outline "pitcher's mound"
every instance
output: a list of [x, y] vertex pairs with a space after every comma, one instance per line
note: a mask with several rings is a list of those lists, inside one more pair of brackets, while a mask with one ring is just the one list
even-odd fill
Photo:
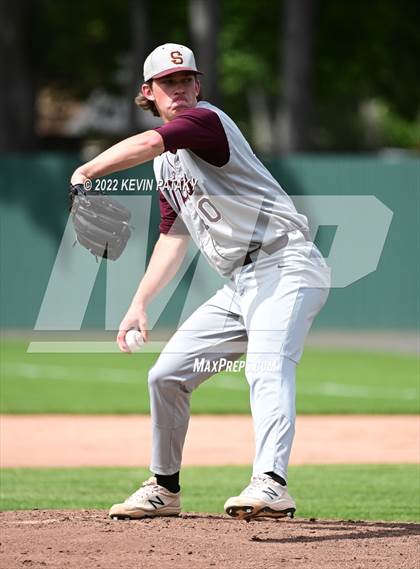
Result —
[[158, 518], [133, 521], [112, 521], [104, 511], [55, 511], [32, 511], [4, 512], [0, 514], [2, 528], [0, 565], [9, 569], [28, 567], [37, 568], [44, 567], [78, 569], [104, 568], [177, 569], [226, 568], [239, 567], [243, 569], [314, 568], [365, 569], [369, 568], [412, 569], [418, 562], [420, 524], [375, 522], [304, 520], [306, 519], [240, 522], [221, 515], [184, 514], [177, 518]]

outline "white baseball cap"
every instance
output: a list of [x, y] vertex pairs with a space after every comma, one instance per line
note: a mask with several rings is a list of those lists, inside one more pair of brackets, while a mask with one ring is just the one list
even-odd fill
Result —
[[158, 47], [149, 54], [144, 63], [144, 82], [148, 81], [153, 78], [154, 79], [163, 77], [179, 71], [190, 71], [201, 74], [197, 69], [193, 52], [188, 47], [178, 44], [168, 43]]

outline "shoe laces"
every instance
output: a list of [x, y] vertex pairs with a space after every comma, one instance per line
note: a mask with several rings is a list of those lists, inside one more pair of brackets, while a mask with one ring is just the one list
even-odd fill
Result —
[[135, 500], [146, 498], [152, 494], [160, 490], [161, 487], [158, 485], [155, 477], [151, 477], [143, 482], [140, 488], [136, 490], [133, 494], [128, 497], [126, 501], [128, 502], [137, 501]]
[[267, 475], [263, 474], [259, 474], [252, 477], [250, 483], [241, 493], [241, 495], [246, 495], [253, 492], [258, 489], [266, 488], [268, 483], [272, 483], [277, 484], [272, 478]]

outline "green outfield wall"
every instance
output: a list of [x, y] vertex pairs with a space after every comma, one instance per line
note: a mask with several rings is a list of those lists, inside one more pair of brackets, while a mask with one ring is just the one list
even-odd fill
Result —
[[[299, 201], [303, 196], [375, 196], [393, 215], [376, 269], [347, 287], [333, 288], [327, 305], [317, 320], [316, 328], [413, 330], [419, 327], [419, 307], [420, 163], [419, 158], [395, 155], [384, 157], [330, 155], [326, 156], [300, 155], [266, 162], [267, 166], [288, 193]], [[3, 328], [34, 328], [67, 221], [67, 182], [72, 171], [80, 162], [75, 154], [29, 154], [25, 155], [9, 155], [0, 157], [1, 253], [1, 274], [0, 297], [1, 323]], [[102, 262], [82, 325], [83, 328], [104, 328], [106, 262]], [[164, 327], [177, 325], [194, 272], [196, 260], [186, 273], [156, 325]], [[342, 263], [346, 263], [350, 250], [353, 257], [369, 245], [372, 234], [361, 232], [368, 224], [362, 201], [359, 214], [353, 216], [352, 229], [347, 240], [349, 249], [343, 251]], [[149, 255], [157, 235], [159, 218], [157, 192], [142, 189], [133, 193], [151, 205], [150, 217], [144, 231]], [[330, 220], [317, 231], [316, 241], [327, 257], [337, 231], [334, 220]], [[120, 180], [127, 178], [145, 180], [154, 178], [151, 165], [143, 165], [116, 177]], [[209, 294], [220, 284], [220, 278], [209, 276], [204, 284]], [[58, 312], [67, 299], [56, 299]], [[342, 200], [344, 210], [348, 201]]]

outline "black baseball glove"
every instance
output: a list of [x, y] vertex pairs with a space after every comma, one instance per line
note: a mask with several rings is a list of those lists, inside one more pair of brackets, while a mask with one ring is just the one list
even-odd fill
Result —
[[70, 203], [69, 207], [78, 242], [95, 256], [113, 260], [118, 259], [124, 250], [131, 233], [129, 222], [131, 217], [130, 211], [115, 200], [96, 192], [86, 192], [82, 184], [70, 185], [69, 196]]

